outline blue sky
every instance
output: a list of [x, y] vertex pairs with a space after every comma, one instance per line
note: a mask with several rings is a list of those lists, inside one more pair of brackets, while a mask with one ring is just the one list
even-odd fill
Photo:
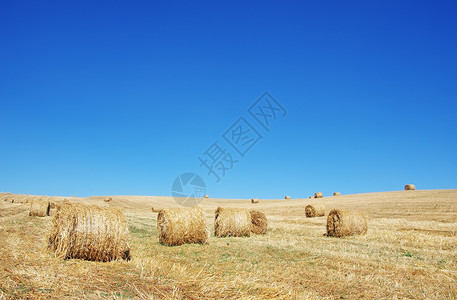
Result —
[[[344, 194], [398, 190], [412, 182], [420, 189], [457, 189], [457, 117], [457, 5], [455, 1], [214, 1], [196, 3], [192, 1], [156, 2], [142, 1], [0, 1], [0, 192], [69, 196], [114, 195], [171, 195], [171, 184], [180, 173], [196, 172], [205, 180], [209, 196], [228, 198], [257, 198], [307, 197], [318, 191], [328, 195], [337, 190]], [[221, 137], [242, 116], [263, 136], [242, 158]], [[216, 141], [238, 161], [217, 183], [197, 159]], [[288, 112], [272, 122], [269, 133], [246, 111], [267, 90]]]

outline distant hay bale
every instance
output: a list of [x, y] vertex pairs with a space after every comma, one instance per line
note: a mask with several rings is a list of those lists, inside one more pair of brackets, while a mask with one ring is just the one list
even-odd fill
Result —
[[341, 237], [346, 236], [357, 235], [361, 235], [366, 234], [367, 230], [367, 221], [366, 216], [362, 213], [358, 211], [351, 211], [335, 209], [329, 212], [327, 220], [327, 236]]
[[309, 196], [310, 199], [315, 197], [313, 197], [313, 196]]
[[325, 209], [324, 205], [320, 204], [315, 204], [311, 205], [307, 205], [305, 208], [305, 213], [308, 218], [324, 216], [325, 214]]
[[266, 217], [264, 213], [255, 210], [251, 210], [250, 212], [251, 218], [251, 232], [255, 233], [256, 234], [264, 234], [267, 232], [268, 222]]
[[285, 196], [286, 201], [287, 200], [292, 198], [289, 196]]
[[33, 216], [42, 217], [49, 216], [50, 208], [50, 204], [49, 200], [43, 199], [35, 199], [31, 202], [30, 207], [30, 209], [29, 216]]
[[339, 196], [342, 194], [339, 192], [335, 192], [334, 191], [333, 196]]
[[204, 198], [209, 198], [209, 196], [207, 195], [205, 195]]
[[111, 202], [112, 200], [111, 196], [110, 198], [104, 199], [104, 202]]
[[409, 184], [405, 185], [405, 190], [415, 190], [416, 188], [414, 184]]
[[55, 214], [53, 218], [53, 227], [49, 238], [50, 248], [59, 256], [69, 259], [73, 258], [104, 262], [119, 259], [130, 259], [130, 248], [128, 242], [128, 229], [126, 220], [123, 213], [120, 209], [112, 208], [104, 208], [96, 206], [89, 206], [77, 203], [62, 203], [59, 210]]
[[251, 203], [259, 203], [259, 199], [255, 198], [252, 198], [251, 201]]
[[224, 208], [218, 207], [215, 213], [215, 235], [218, 237], [224, 237], [231, 236], [233, 237], [250, 236], [251, 228], [251, 213], [247, 209], [239, 208]]
[[157, 219], [157, 226], [159, 238], [159, 242], [168, 246], [173, 246], [191, 243], [196, 243], [205, 244], [208, 238], [208, 234], [206, 228], [205, 218], [202, 209], [198, 207], [194, 207], [190, 208], [173, 208], [160, 210]]
[[314, 194], [314, 198], [323, 198], [323, 193], [322, 192], [318, 192]]

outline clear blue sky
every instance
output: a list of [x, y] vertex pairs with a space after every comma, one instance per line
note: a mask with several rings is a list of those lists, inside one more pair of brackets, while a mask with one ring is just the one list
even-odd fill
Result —
[[[337, 190], [344, 194], [398, 190], [412, 182], [420, 189], [457, 189], [457, 3], [453, 1], [262, 1], [169, 1], [0, 1], [0, 192], [69, 196], [112, 195], [169, 195], [173, 180], [182, 172], [197, 172], [205, 180], [210, 197], [259, 198], [306, 197], [318, 191], [328, 195]], [[225, 144], [222, 135], [243, 115], [264, 137], [242, 158]], [[217, 184], [197, 160], [216, 140], [240, 160]], [[266, 90], [287, 110], [287, 115], [272, 123], [269, 134], [246, 111]]]

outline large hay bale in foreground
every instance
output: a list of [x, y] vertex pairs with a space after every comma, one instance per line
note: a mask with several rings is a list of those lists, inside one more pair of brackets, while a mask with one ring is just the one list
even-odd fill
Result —
[[324, 216], [325, 214], [325, 209], [324, 205], [320, 204], [315, 204], [311, 205], [307, 205], [305, 208], [305, 213], [308, 218]]
[[29, 216], [33, 216], [42, 217], [49, 216], [50, 210], [50, 201], [45, 199], [34, 199], [31, 203], [30, 205], [30, 209]]
[[206, 243], [208, 236], [204, 215], [202, 209], [198, 207], [191, 208], [173, 208], [160, 210], [157, 219], [157, 226], [159, 237], [159, 242], [166, 245], [171, 246], [180, 245], [188, 243], [198, 243], [202, 244]]
[[215, 235], [218, 237], [222, 237], [231, 236], [233, 237], [250, 236], [251, 228], [251, 216], [250, 212], [246, 209], [240, 208], [224, 208], [218, 207], [215, 213]]
[[252, 198], [251, 201], [251, 203], [259, 203], [259, 199], [255, 198]]
[[409, 184], [405, 185], [405, 190], [415, 190], [416, 188], [414, 184]]
[[339, 196], [342, 194], [339, 192], [335, 192], [334, 191], [333, 196]]
[[367, 230], [367, 221], [366, 216], [362, 213], [358, 211], [351, 211], [335, 209], [329, 212], [327, 220], [327, 236], [341, 237], [345, 236], [358, 235], [366, 234]]
[[123, 213], [120, 209], [112, 208], [104, 208], [96, 206], [89, 206], [77, 203], [62, 203], [53, 218], [53, 227], [49, 239], [51, 249], [54, 250], [57, 256], [61, 256], [67, 259], [73, 258], [104, 262], [119, 259], [130, 259], [130, 249], [128, 241], [128, 229], [126, 220]]
[[314, 194], [314, 198], [323, 198], [323, 193], [322, 192], [318, 192]]
[[266, 217], [264, 213], [255, 210], [251, 210], [250, 212], [251, 216], [251, 232], [255, 233], [256, 234], [264, 234], [267, 232], [268, 222]]

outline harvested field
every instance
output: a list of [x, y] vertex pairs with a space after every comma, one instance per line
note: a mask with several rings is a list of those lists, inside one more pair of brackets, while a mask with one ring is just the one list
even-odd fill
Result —
[[[49, 228], [52, 217], [32, 218], [28, 216], [29, 205], [0, 201], [0, 297], [13, 298], [110, 298], [199, 299], [239, 298], [244, 299], [323, 299], [357, 299], [361, 298], [380, 299], [456, 299], [455, 283], [457, 279], [457, 190], [417, 190], [411, 193], [404, 191], [327, 197], [323, 199], [329, 209], [360, 210], [366, 212], [369, 222], [368, 234], [339, 238], [325, 237], [327, 218], [304, 218], [305, 199], [283, 200], [263, 200], [256, 207], [268, 217], [268, 232], [264, 235], [253, 235], [249, 238], [239, 237], [217, 238], [211, 234], [206, 244], [187, 244], [170, 248], [160, 244], [156, 226], [158, 213], [151, 213], [151, 206], [163, 208], [177, 207], [171, 197], [113, 196], [112, 206], [120, 207], [125, 213], [129, 228], [132, 260], [128, 261], [95, 262], [75, 259], [63, 260], [47, 249]], [[239, 200], [217, 199], [209, 198], [201, 202], [208, 232], [214, 232], [214, 212], [218, 206], [253, 209], [249, 199]], [[72, 202], [103, 205], [103, 198], [71, 198]]]

